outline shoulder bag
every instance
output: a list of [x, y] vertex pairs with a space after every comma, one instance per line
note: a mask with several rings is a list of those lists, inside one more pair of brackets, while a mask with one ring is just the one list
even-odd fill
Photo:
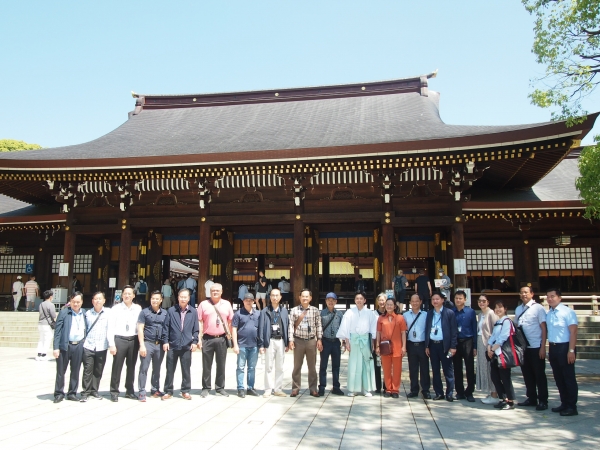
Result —
[[[380, 356], [385, 356], [390, 355], [393, 353], [393, 349], [391, 339], [390, 337], [390, 340], [380, 341], [379, 348], [380, 352]], [[397, 321], [395, 317], [394, 322], [394, 324], [392, 332], [392, 337], [395, 330], [396, 323]]]
[[211, 300], [211, 303], [223, 325], [226, 332], [226, 342], [227, 348], [233, 348], [233, 343], [232, 338], [227, 322], [223, 320], [222, 316], [221, 316], [220, 312], [214, 303], [213, 304]]
[[511, 319], [503, 319], [502, 325], [507, 320], [508, 320], [511, 328], [509, 338], [502, 344], [500, 355], [497, 355], [497, 364], [500, 369], [508, 369], [515, 367], [522, 366], [524, 359], [524, 338], [519, 330], [516, 329]]

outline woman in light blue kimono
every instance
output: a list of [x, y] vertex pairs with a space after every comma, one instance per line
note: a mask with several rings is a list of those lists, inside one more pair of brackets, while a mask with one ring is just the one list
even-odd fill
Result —
[[350, 308], [344, 315], [336, 338], [343, 339], [349, 352], [347, 383], [348, 389], [348, 396], [355, 396], [358, 392], [367, 397], [372, 397], [371, 391], [375, 389], [375, 377], [372, 350], [376, 336], [378, 315], [366, 307], [366, 298], [364, 292], [358, 291], [355, 295], [355, 307]]

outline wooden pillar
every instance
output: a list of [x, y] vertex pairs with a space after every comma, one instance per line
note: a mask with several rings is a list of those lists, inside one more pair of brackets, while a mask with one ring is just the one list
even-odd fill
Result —
[[204, 221], [200, 222], [199, 235], [199, 244], [198, 253], [199, 265], [198, 280], [207, 280], [210, 274], [210, 258], [211, 250], [210, 252], [211, 236], [210, 225]]
[[531, 244], [529, 240], [529, 233], [523, 231], [522, 236], [522, 243], [523, 271], [525, 279], [521, 281], [520, 285], [515, 288], [519, 291], [521, 286], [526, 286], [531, 282], [533, 286], [534, 276], [534, 265], [532, 255], [532, 248]]
[[76, 241], [76, 234], [72, 231], [66, 227], [65, 236], [63, 256], [63, 262], [69, 264], [67, 278], [63, 277], [60, 279], [61, 285], [67, 287], [69, 294], [71, 291], [71, 282], [73, 275], [73, 268], [75, 251]]
[[146, 254], [147, 258], [146, 265], [146, 278], [149, 288], [149, 292], [156, 290], [160, 290], [164, 281], [162, 265], [162, 254], [163, 250], [162, 243], [162, 235], [151, 230], [150, 229], [147, 244]]
[[304, 238], [304, 223], [301, 219], [294, 222], [294, 236], [293, 240], [294, 262], [292, 270], [292, 290], [294, 298], [294, 305], [298, 305], [301, 289], [304, 289], [304, 271], [305, 261]]
[[130, 226], [125, 222], [122, 226], [119, 253], [119, 263], [118, 282], [117, 289], [122, 289], [122, 287], [130, 283], [130, 273], [131, 251], [131, 247], [132, 235]]
[[330, 259], [329, 254], [322, 254], [322, 288], [326, 293], [330, 292]]
[[[458, 222], [453, 224], [451, 228], [452, 240], [452, 253], [453, 259], [464, 259], [464, 227], [462, 222]], [[454, 274], [454, 290], [465, 287], [467, 287], [467, 282], [466, 275], [458, 275]]]
[[111, 256], [111, 243], [109, 238], [102, 238], [98, 240], [98, 252], [97, 265], [96, 263], [98, 273], [97, 274], [96, 288], [91, 290], [103, 291], [108, 299], [108, 286], [109, 268]]
[[383, 257], [382, 292], [388, 289], [392, 289], [392, 284], [394, 276], [394, 236], [393, 225], [386, 223], [382, 225], [382, 237]]
[[597, 292], [600, 288], [600, 245], [592, 245], [592, 261], [593, 265], [594, 281], [592, 287], [592, 292]]

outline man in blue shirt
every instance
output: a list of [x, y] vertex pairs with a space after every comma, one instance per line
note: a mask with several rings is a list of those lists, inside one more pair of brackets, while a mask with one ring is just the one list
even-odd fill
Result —
[[[461, 290], [457, 290], [454, 297], [455, 311], [458, 333], [458, 342], [456, 352], [453, 358], [454, 371], [456, 390], [456, 399], [466, 399], [470, 402], [475, 402], [473, 395], [475, 388], [475, 367], [474, 358], [476, 355], [477, 320], [475, 311], [471, 308], [465, 305], [466, 299], [466, 293]], [[463, 361], [464, 359], [467, 384], [466, 390], [463, 384]]]
[[[254, 297], [252, 293], [246, 293], [243, 299], [243, 307], [235, 312], [232, 322], [232, 328], [233, 350], [237, 355], [237, 367], [236, 371], [238, 396], [244, 398], [247, 394], [253, 396], [259, 396], [254, 388], [255, 376], [255, 371], [258, 358], [258, 331], [260, 312], [253, 309], [254, 301]], [[247, 391], [244, 390], [244, 372], [247, 364]]]
[[561, 416], [573, 416], [577, 415], [578, 386], [575, 374], [576, 346], [578, 327], [577, 317], [574, 311], [561, 303], [562, 298], [560, 289], [552, 288], [547, 291], [547, 299], [550, 309], [547, 314], [547, 324], [549, 347], [549, 360], [560, 396], [561, 406], [552, 408], [552, 412], [559, 412]]
[[159, 398], [163, 395], [159, 389], [160, 368], [164, 357], [164, 351], [161, 344], [162, 330], [165, 320], [167, 311], [160, 307], [164, 297], [160, 291], [156, 290], [151, 293], [150, 307], [143, 309], [140, 313], [138, 320], [138, 338], [140, 345], [139, 351], [140, 359], [140, 365], [138, 378], [139, 398], [140, 402], [146, 402], [146, 389], [147, 373], [152, 362], [151, 391], [152, 397]]
[[64, 398], [64, 379], [67, 367], [70, 363], [70, 374], [69, 387], [67, 395], [67, 399], [73, 401], [79, 401], [76, 394], [79, 384], [79, 374], [83, 358], [83, 346], [87, 331], [87, 325], [85, 315], [85, 311], [81, 308], [83, 301], [81, 292], [74, 292], [70, 297], [70, 307], [64, 308], [58, 315], [54, 332], [53, 355], [57, 359], [56, 371], [57, 369], [54, 396], [54, 403], [60, 403]]
[[[335, 293], [331, 292], [327, 294], [325, 302], [327, 307], [321, 311], [321, 318], [323, 330], [323, 339], [322, 337], [323, 348], [320, 354], [319, 388], [318, 395], [324, 397], [327, 377], [327, 369], [329, 357], [331, 354], [333, 388], [332, 393], [336, 395], [344, 395], [344, 392], [340, 390], [339, 373], [342, 349], [340, 341], [336, 336], [340, 326], [343, 316], [343, 312], [336, 310], [337, 297]], [[343, 349], [345, 352], [345, 345]]]
[[426, 319], [427, 313], [421, 310], [423, 301], [419, 294], [413, 294], [410, 299], [410, 310], [403, 314], [408, 329], [407, 336], [407, 353], [411, 388], [407, 398], [414, 398], [418, 396], [419, 388], [419, 371], [420, 373], [420, 379], [421, 391], [424, 399], [431, 399], [430, 388], [431, 383], [429, 369], [429, 359], [425, 350], [425, 337]]
[[[432, 309], [428, 311], [427, 315], [425, 336], [426, 342], [426, 354], [430, 357], [433, 376], [433, 385], [436, 395], [432, 400], [441, 400], [445, 399], [451, 403], [453, 400], [454, 382], [453, 357], [456, 352], [457, 344], [457, 336], [458, 332], [456, 318], [454, 312], [447, 308], [442, 307], [444, 301], [440, 293], [436, 293], [431, 296]], [[446, 381], [446, 390], [445, 396], [440, 374], [440, 366], [443, 370]]]

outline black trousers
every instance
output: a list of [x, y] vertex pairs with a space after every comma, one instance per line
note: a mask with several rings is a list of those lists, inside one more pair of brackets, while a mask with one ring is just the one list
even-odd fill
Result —
[[385, 390], [385, 385], [382, 381], [382, 368], [380, 364], [378, 366], [377, 361], [379, 357], [374, 350], [372, 353], [374, 368], [375, 377], [376, 391], [379, 392], [383, 389]]
[[545, 370], [545, 359], [539, 359], [539, 352], [540, 348], [527, 348], [525, 352], [525, 364], [521, 366], [521, 370], [526, 388], [526, 395], [530, 401], [535, 403], [539, 401], [548, 403], [548, 385]]
[[421, 392], [425, 393], [429, 393], [431, 382], [429, 367], [429, 359], [426, 354], [425, 349], [425, 342], [417, 342], [407, 341], [407, 355], [408, 359], [411, 393], [418, 394], [419, 390], [419, 373], [420, 375], [420, 380]]
[[164, 387], [165, 393], [173, 395], [173, 382], [178, 360], [181, 362], [182, 378], [181, 393], [189, 393], [191, 386], [191, 357], [192, 353], [189, 347], [185, 349], [171, 350], [167, 351], [166, 366], [167, 372]]
[[134, 394], [134, 389], [135, 367], [137, 360], [137, 356], [139, 348], [139, 344], [137, 336], [133, 336], [129, 341], [129, 337], [115, 336], [115, 344], [117, 351], [116, 355], [114, 355], [111, 375], [110, 390], [111, 394], [118, 394], [123, 365], [126, 364], [127, 366], [125, 386], [127, 394]]
[[568, 355], [569, 343], [562, 343], [558, 344], [550, 344], [549, 349], [549, 359], [562, 405], [575, 409], [578, 398], [578, 386], [575, 374], [575, 364], [569, 364], [567, 359]]
[[[459, 395], [464, 395], [468, 396], [473, 395], [476, 383], [475, 372], [475, 365], [473, 352], [474, 348], [474, 343], [473, 338], [458, 339], [456, 352], [453, 358], [455, 385], [456, 393]], [[466, 390], [463, 384], [463, 359], [466, 373], [467, 385]]]
[[66, 351], [61, 350], [58, 358], [56, 359], [57, 367], [54, 396], [65, 396], [64, 392], [65, 376], [67, 368], [70, 364], [70, 377], [69, 382], [68, 395], [76, 395], [79, 385], [79, 375], [83, 357], [83, 341], [81, 341], [77, 344], [68, 344], [68, 348]]
[[327, 383], [327, 370], [329, 357], [331, 356], [332, 366], [333, 387], [339, 389], [340, 387], [339, 376], [341, 357], [341, 344], [339, 339], [330, 340], [326, 338], [322, 339], [323, 350], [320, 354], [319, 386], [319, 390], [324, 390]]
[[152, 364], [151, 387], [151, 393], [153, 394], [157, 391], [159, 391], [160, 368], [164, 357], [164, 351], [160, 343], [157, 344], [153, 341], [145, 341], [146, 353], [147, 351], [146, 357], [140, 356], [140, 366], [138, 376], [138, 389], [140, 393], [146, 393], [147, 376], [150, 365]]
[[446, 356], [448, 355], [444, 352], [443, 343], [436, 343], [430, 342], [429, 350], [433, 377], [433, 385], [436, 395], [444, 395], [443, 386], [440, 373], [440, 368], [442, 368], [446, 382], [446, 390], [445, 395], [448, 396], [453, 394], [454, 388], [454, 380], [453, 359]]
[[215, 389], [218, 390], [224, 389], [225, 379], [225, 368], [227, 349], [226, 342], [224, 337], [209, 339], [203, 337], [202, 342], [202, 359], [203, 363], [202, 380], [202, 389], [211, 390], [211, 373], [213, 361], [216, 357], [216, 366]]
[[410, 299], [407, 299], [406, 296], [406, 290], [397, 290], [394, 292], [395, 298], [396, 296], [396, 301], [404, 304], [409, 305], [410, 301]]
[[107, 354], [107, 350], [99, 351], [95, 351], [83, 348], [83, 367], [84, 369], [82, 379], [82, 396], [88, 396], [94, 393], [98, 394], [99, 385], [103, 372], [106, 361]]
[[511, 369], [503, 369], [498, 367], [497, 358], [494, 357], [490, 362], [491, 367], [490, 372], [491, 378], [500, 399], [506, 398], [507, 400], [514, 401], [516, 397], [511, 377]]

